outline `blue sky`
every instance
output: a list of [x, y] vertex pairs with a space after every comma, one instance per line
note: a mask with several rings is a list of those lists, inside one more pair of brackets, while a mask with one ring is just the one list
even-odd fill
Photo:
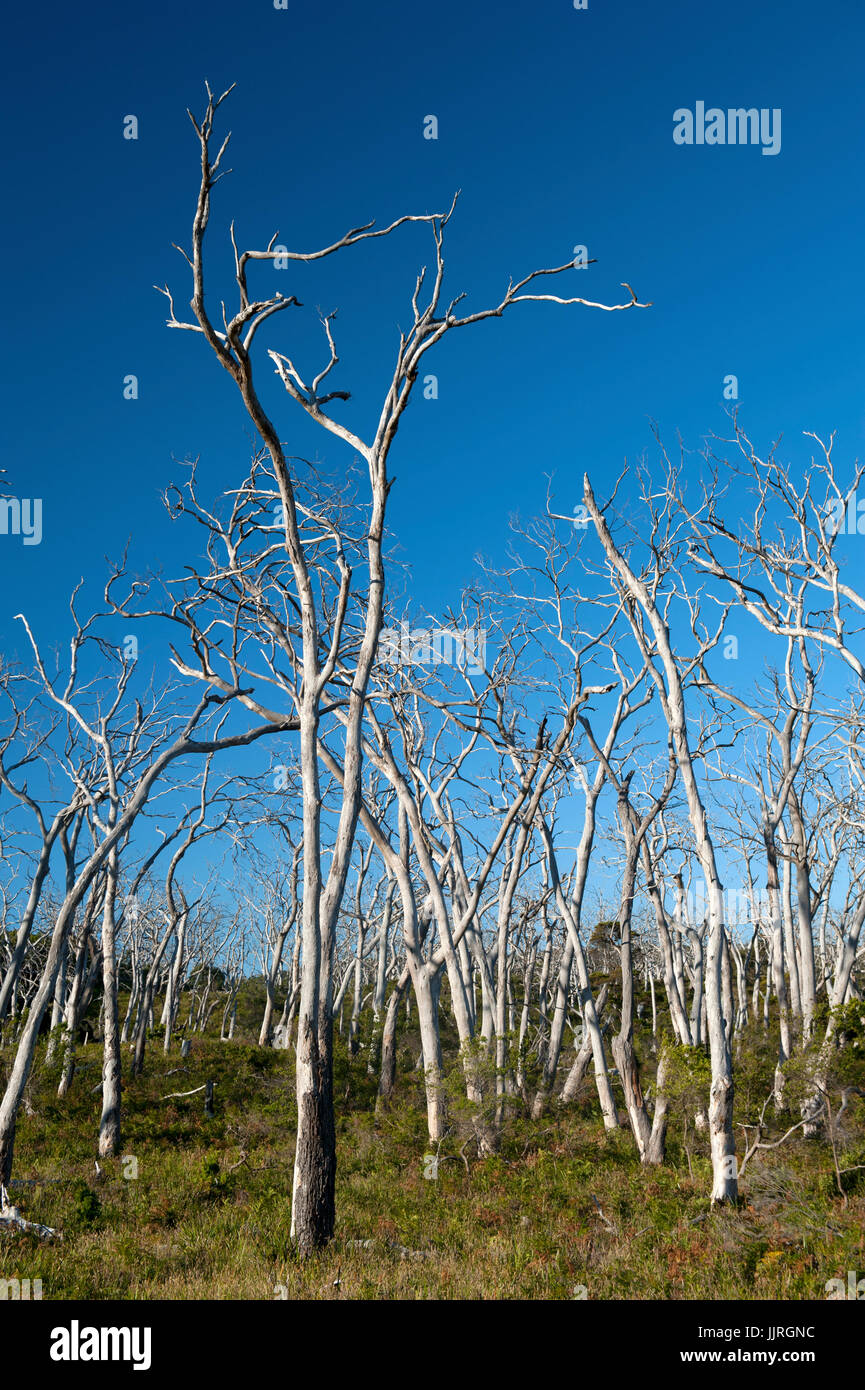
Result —
[[[393, 452], [390, 522], [413, 569], [416, 601], [432, 611], [445, 608], [473, 577], [475, 552], [502, 559], [510, 514], [543, 510], [546, 473], [555, 473], [559, 511], [572, 512], [587, 468], [597, 489], [651, 444], [649, 421], [696, 448], [705, 432], [724, 429], [723, 377], [737, 375], [743, 422], [759, 444], [783, 432], [793, 459], [809, 457], [802, 430], [838, 431], [838, 459], [859, 456], [863, 431], [861, 9], [853, 0], [638, 4], [591, 0], [585, 12], [565, 0], [420, 6], [397, 0], [274, 8], [270, 0], [180, 6], [150, 0], [142, 6], [46, 4], [9, 14], [3, 92], [6, 167], [3, 458], [15, 496], [43, 498], [43, 540], [37, 547], [0, 535], [0, 645], [23, 656], [25, 643], [12, 615], [23, 608], [43, 643], [67, 639], [67, 594], [82, 575], [99, 595], [105, 564], [132, 537], [132, 567], [177, 571], [189, 560], [190, 530], [168, 524], [158, 497], [186, 457], [199, 455], [202, 490], [214, 495], [242, 480], [250, 456], [249, 427], [231, 383], [199, 337], [165, 329], [165, 302], [151, 287], [168, 281], [180, 306], [189, 301], [188, 272], [170, 242], [188, 243], [198, 179], [197, 144], [184, 110], [202, 111], [205, 77], [219, 90], [236, 81], [219, 128], [232, 130], [231, 175], [217, 187], [209, 239], [212, 303], [232, 290], [227, 224], [235, 216], [240, 243], [263, 248], [274, 231], [293, 249], [313, 249], [366, 220], [445, 209], [457, 187], [463, 191], [447, 247], [449, 285], [472, 309], [498, 300], [510, 275], [565, 262], [582, 243], [599, 264], [562, 277], [561, 291], [616, 303], [627, 280], [652, 309], [616, 314], [535, 304], [451, 337], [427, 368], [439, 377], [438, 400], [414, 400]], [[353, 392], [339, 418], [362, 429], [377, 411], [418, 267], [430, 259], [424, 231], [413, 229], [299, 271], [260, 270], [253, 286], [299, 294], [305, 317], [283, 316], [261, 348], [262, 393], [292, 451], [319, 451], [333, 468], [351, 462], [340, 444], [313, 432], [273, 377], [263, 347], [296, 348], [305, 366], [321, 366], [313, 308], [339, 309], [340, 386]], [[756, 147], [675, 146], [672, 112], [701, 100], [708, 106], [782, 109], [782, 149], [772, 158]], [[139, 377], [139, 400], [122, 399], [126, 374]], [[138, 116], [139, 139], [123, 140], [123, 117]], [[438, 116], [439, 140], [423, 140], [425, 115]]]
[[[542, 507], [545, 472], [555, 472], [562, 510], [572, 510], [584, 466], [599, 481], [650, 444], [649, 417], [696, 447], [703, 432], [722, 427], [722, 377], [737, 374], [744, 421], [760, 441], [780, 432], [803, 459], [802, 429], [838, 430], [840, 455], [858, 455], [863, 427], [862, 238], [861, 8], [851, 3], [730, 5], [566, 3], [410, 6], [386, 1], [277, 9], [265, 2], [175, 7], [158, 2], [136, 7], [47, 5], [10, 15], [4, 90], [7, 294], [2, 459], [17, 495], [43, 497], [43, 544], [0, 536], [0, 633], [22, 602], [43, 633], [62, 629], [67, 590], [82, 572], [98, 580], [102, 554], [116, 555], [130, 533], [137, 563], [182, 561], [190, 537], [168, 527], [157, 500], [180, 458], [197, 453], [214, 492], [238, 479], [249, 455], [247, 425], [229, 382], [198, 337], [166, 330], [163, 299], [150, 287], [167, 280], [186, 303], [185, 265], [169, 243], [188, 240], [196, 181], [196, 145], [184, 108], [201, 109], [204, 83], [239, 86], [224, 110], [234, 174], [217, 188], [210, 242], [214, 289], [229, 216], [248, 245], [263, 245], [276, 227], [294, 249], [323, 244], [362, 220], [444, 208], [457, 186], [463, 190], [449, 245], [450, 284], [474, 306], [493, 301], [511, 273], [565, 261], [580, 242], [600, 264], [568, 276], [574, 292], [615, 302], [626, 279], [654, 308], [621, 315], [534, 305], [451, 338], [428, 368], [439, 376], [439, 400], [413, 402], [391, 461], [398, 478], [390, 512], [424, 602], [446, 604], [471, 575], [473, 552], [500, 553], [510, 513]], [[422, 229], [409, 229], [388, 250], [361, 247], [287, 280], [308, 306], [338, 307], [342, 384], [354, 393], [342, 419], [367, 421], [383, 387], [416, 267], [429, 257]], [[708, 105], [782, 108], [782, 153], [766, 158], [757, 147], [677, 147], [672, 140], [672, 111], [703, 99]], [[287, 440], [323, 448], [334, 467], [342, 462], [340, 446], [313, 437], [276, 382], [264, 389]], [[288, 348], [300, 326], [284, 317], [270, 341]], [[122, 400], [125, 374], [139, 376], [139, 400]], [[139, 140], [122, 139], [122, 118], [139, 116]], [[439, 116], [439, 140], [422, 139], [423, 117]], [[261, 289], [279, 272], [261, 271]]]

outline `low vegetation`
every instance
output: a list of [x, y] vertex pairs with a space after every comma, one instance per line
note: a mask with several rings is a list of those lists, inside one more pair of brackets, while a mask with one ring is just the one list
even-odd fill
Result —
[[[0, 1278], [41, 1279], [44, 1299], [510, 1299], [823, 1299], [827, 1281], [865, 1268], [865, 1102], [853, 1093], [830, 1142], [795, 1132], [779, 1147], [756, 1151], [747, 1165], [737, 1206], [710, 1209], [708, 1142], [692, 1121], [706, 1089], [703, 1054], [675, 1050], [668, 1088], [673, 1102], [666, 1164], [641, 1166], [630, 1130], [605, 1134], [591, 1077], [572, 1104], [554, 1106], [541, 1124], [529, 1122], [521, 1097], [510, 1097], [496, 1154], [479, 1159], [471, 1112], [462, 1098], [453, 1024], [443, 1008], [443, 1036], [447, 1041], [448, 1132], [435, 1154], [426, 1135], [418, 1038], [409, 1025], [401, 1034], [397, 1085], [392, 1102], [376, 1113], [376, 1080], [368, 1074], [364, 1046], [353, 1057], [338, 1034], [335, 1047], [338, 1166], [336, 1239], [324, 1251], [300, 1261], [289, 1239], [291, 1179], [296, 1127], [294, 1054], [254, 1045], [257, 990], [249, 986], [249, 1026], [241, 1004], [235, 1040], [195, 1036], [188, 1057], [163, 1053], [154, 1037], [143, 1075], [125, 1084], [123, 1154], [95, 1163], [101, 1046], [81, 1046], [73, 1087], [61, 1103], [56, 1098], [57, 1068], [37, 1061], [19, 1128], [15, 1184], [9, 1194], [26, 1218], [60, 1230], [62, 1240], [9, 1232], [0, 1238]], [[753, 1136], [763, 1102], [772, 1089], [775, 1055], [756, 1031], [742, 1039], [736, 1111], [738, 1134]], [[773, 1111], [765, 1142], [774, 1142], [798, 1117]], [[214, 1116], [206, 1117], [202, 1088], [214, 1080]], [[637, 1038], [651, 1073], [652, 1039]], [[795, 1111], [796, 1076], [788, 1081], [789, 1105]]]

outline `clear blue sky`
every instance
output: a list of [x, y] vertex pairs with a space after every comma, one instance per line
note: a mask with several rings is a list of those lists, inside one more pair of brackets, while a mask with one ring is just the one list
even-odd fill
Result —
[[[217, 88], [239, 84], [221, 114], [232, 129], [231, 176], [217, 187], [209, 242], [213, 304], [232, 288], [225, 225], [234, 215], [241, 244], [263, 247], [275, 229], [293, 249], [312, 249], [367, 219], [446, 208], [456, 187], [463, 191], [448, 248], [449, 286], [475, 308], [498, 299], [509, 275], [566, 261], [583, 242], [599, 265], [567, 274], [570, 292], [614, 302], [625, 279], [653, 309], [616, 315], [538, 305], [451, 337], [434, 362], [440, 399], [413, 403], [392, 456], [391, 514], [423, 606], [443, 609], [473, 575], [474, 552], [502, 557], [509, 514], [543, 509], [545, 472], [554, 472], [561, 511], [572, 511], [585, 467], [601, 492], [604, 479], [650, 444], [649, 418], [695, 447], [705, 432], [723, 427], [722, 378], [737, 374], [744, 422], [758, 442], [783, 431], [795, 457], [806, 458], [801, 430], [839, 431], [839, 459], [860, 454], [863, 423], [862, 239], [863, 235], [862, 9], [852, 0], [640, 4], [593, 0], [580, 12], [567, 0], [417, 6], [400, 0], [273, 7], [269, 0], [178, 6], [151, 0], [146, 5], [20, 6], [6, 17], [3, 398], [3, 461], [16, 496], [43, 498], [42, 545], [0, 536], [0, 644], [26, 655], [14, 613], [24, 608], [42, 640], [67, 639], [67, 593], [83, 573], [100, 592], [104, 555], [117, 556], [131, 534], [133, 566], [176, 572], [189, 557], [190, 529], [169, 526], [158, 493], [182, 471], [172, 460], [200, 454], [202, 485], [214, 494], [242, 479], [249, 457], [249, 428], [231, 383], [199, 337], [165, 329], [165, 302], [151, 287], [168, 281], [186, 304], [189, 273], [170, 242], [188, 244], [197, 183], [197, 145], [184, 109], [202, 110], [205, 77]], [[410, 228], [391, 247], [358, 248], [300, 273], [263, 270], [252, 284], [298, 294], [308, 307], [339, 308], [340, 381], [354, 396], [340, 417], [364, 427], [383, 392], [417, 267], [429, 258], [423, 231]], [[782, 152], [769, 158], [756, 147], [679, 147], [671, 140], [675, 108], [706, 106], [782, 108]], [[332, 465], [350, 461], [337, 442], [315, 437], [262, 360], [263, 392], [292, 451], [321, 447]], [[318, 364], [317, 341], [288, 313], [267, 341]], [[125, 374], [138, 375], [140, 399], [122, 400]], [[425, 115], [438, 115], [439, 140], [421, 138]], [[139, 140], [123, 140], [123, 116], [138, 116]]]

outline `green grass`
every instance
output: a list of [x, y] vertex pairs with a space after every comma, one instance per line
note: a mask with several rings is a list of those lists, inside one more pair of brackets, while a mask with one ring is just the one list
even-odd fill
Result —
[[[337, 1231], [333, 1245], [314, 1259], [299, 1263], [290, 1246], [290, 1194], [296, 1118], [292, 1053], [273, 1053], [245, 1043], [196, 1038], [186, 1065], [175, 1048], [167, 1059], [154, 1037], [142, 1077], [124, 1086], [124, 1154], [137, 1160], [137, 1178], [127, 1157], [104, 1161], [101, 1181], [95, 1173], [101, 1051], [96, 1043], [82, 1048], [71, 1095], [56, 1100], [57, 1069], [46, 1071], [41, 1052], [28, 1093], [32, 1112], [19, 1121], [14, 1178], [62, 1179], [10, 1189], [24, 1216], [62, 1230], [63, 1240], [49, 1243], [21, 1234], [0, 1236], [0, 1278], [42, 1278], [44, 1299], [273, 1299], [281, 1285], [289, 1298], [572, 1298], [581, 1284], [590, 1299], [823, 1299], [827, 1280], [865, 1267], [865, 1172], [849, 1174], [839, 1194], [829, 1146], [799, 1136], [750, 1160], [738, 1208], [711, 1211], [707, 1202], [711, 1171], [704, 1137], [673, 1121], [666, 1166], [641, 1168], [629, 1131], [605, 1135], [590, 1084], [576, 1104], [532, 1125], [517, 1107], [508, 1111], [499, 1154], [479, 1161], [458, 1108], [441, 1152], [437, 1179], [424, 1178], [426, 1142], [421, 1079], [403, 1046], [397, 1098], [387, 1114], [374, 1115], [375, 1084], [367, 1077], [364, 1054], [350, 1059], [339, 1039], [335, 1066], [338, 1145]], [[216, 1115], [206, 1119], [202, 1094], [164, 1101], [160, 1096], [202, 1085], [209, 1076], [216, 1080]], [[840, 1166], [865, 1161], [860, 1107]]]

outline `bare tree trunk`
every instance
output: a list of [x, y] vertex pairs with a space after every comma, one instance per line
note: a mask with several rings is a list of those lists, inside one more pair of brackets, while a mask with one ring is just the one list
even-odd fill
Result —
[[[557, 975], [553, 1010], [548, 1043], [545, 1052], [541, 1084], [532, 1108], [532, 1117], [535, 1121], [541, 1118], [554, 1086], [560, 1058], [565, 1026], [567, 1021], [570, 984], [574, 952], [572, 942], [567, 938], [564, 945]], [[591, 1053], [591, 1038], [588, 1046]]]
[[375, 983], [372, 1002], [373, 1014], [373, 1024], [367, 1068], [368, 1075], [373, 1076], [380, 1068], [382, 1061], [383, 1036], [386, 1006], [387, 957], [388, 953], [390, 925], [392, 913], [393, 897], [396, 885], [395, 880], [390, 876], [387, 889], [377, 947]]
[[803, 1045], [807, 1045], [811, 1038], [817, 993], [813, 934], [812, 897], [809, 870], [807, 840], [799, 803], [795, 790], [791, 788], [789, 802], [796, 869], [796, 880], [798, 915], [798, 945], [800, 968], [800, 985]]
[[736, 1011], [733, 997], [732, 974], [730, 959], [731, 952], [728, 934], [725, 930], [722, 941], [722, 978], [721, 982], [723, 1015], [728, 1047], [732, 1048], [734, 1025]]
[[411, 977], [407, 966], [395, 986], [387, 1005], [382, 1033], [380, 1079], [378, 1088], [377, 1111], [380, 1107], [380, 1103], [389, 1100], [395, 1086], [396, 1072], [396, 1042], [398, 1017], [400, 1004]]
[[169, 968], [163, 1012], [164, 1034], [163, 1051], [169, 1052], [172, 1033], [180, 1006], [180, 996], [181, 982], [185, 965], [184, 956], [188, 913], [183, 913], [178, 925], [176, 949], [174, 959]]
[[[270, 1039], [272, 1019], [275, 1006], [276, 987], [280, 972], [283, 953], [288, 934], [296, 922], [298, 910], [298, 878], [301, 847], [297, 846], [293, 854], [290, 881], [290, 899], [288, 911], [274, 943], [270, 965], [265, 974], [265, 981], [267, 998], [258, 1041], [260, 1047], [267, 1046]], [[296, 989], [298, 977], [297, 968], [301, 935], [297, 931], [292, 961], [291, 980], [280, 1025], [286, 1024], [285, 1014], [293, 993]]]
[[754, 946], [754, 981], [751, 999], [751, 1015], [754, 1025], [758, 1023], [760, 1016], [760, 981], [761, 977], [760, 960], [760, 941], [759, 928], [755, 923]]
[[72, 984], [68, 994], [64, 1013], [62, 1073], [57, 1092], [58, 1098], [62, 1098], [68, 1093], [74, 1073], [81, 998], [82, 994], [89, 936], [89, 923], [86, 919], [76, 954]]
[[140, 973], [136, 938], [133, 934], [131, 951], [132, 969], [132, 980], [120, 1038], [121, 1045], [126, 1045], [129, 1041], [129, 1036], [132, 1022], [140, 997]]
[[318, 654], [310, 650], [315, 605], [304, 614], [304, 656], [310, 660], [301, 718], [300, 745], [303, 804], [302, 962], [296, 1064], [298, 1127], [293, 1180], [291, 1234], [303, 1256], [325, 1245], [332, 1236], [335, 1218], [335, 1188], [336, 1160], [332, 1084], [333, 1017], [326, 1017], [328, 1000], [322, 997], [322, 959], [321, 906], [322, 890], [320, 828], [321, 805], [317, 747], [318, 719], [316, 684], [312, 675]]
[[103, 1049], [102, 1110], [99, 1133], [99, 1152], [101, 1156], [116, 1155], [121, 1149], [121, 1068], [118, 1005], [115, 926], [115, 907], [118, 867], [118, 854], [115, 846], [109, 854], [102, 924], [103, 1000]]
[[[592, 1057], [592, 1041], [587, 1029], [583, 1027], [582, 1038], [576, 1057], [566, 1080], [559, 1099], [559, 1104], [566, 1104], [574, 1099], [585, 1076]], [[609, 983], [605, 981], [601, 987], [596, 1002], [596, 1009], [599, 1021], [603, 1015], [609, 992]]]
[[[634, 992], [632, 937], [632, 920], [638, 859], [650, 825], [662, 810], [673, 788], [677, 771], [675, 757], [670, 757], [664, 786], [644, 815], [639, 816], [630, 803], [630, 784], [633, 772], [617, 783], [612, 768], [608, 768], [610, 778], [618, 787], [618, 814], [625, 840], [626, 852], [622, 875], [619, 916], [622, 999], [620, 1031], [612, 1040], [612, 1047], [624, 1093], [631, 1126], [642, 1162], [663, 1162], [665, 1125], [659, 1125], [654, 1137], [640, 1081], [640, 1071], [633, 1044]], [[659, 1097], [662, 1114], [664, 1109], [663, 1097]]]
[[[130, 1070], [131, 1076], [135, 1077], [142, 1074], [148, 1029], [153, 1025], [153, 1001], [160, 967], [163, 957], [177, 924], [172, 916], [169, 921], [158, 945], [144, 983], [135, 1029], [133, 1045], [133, 1058]], [[187, 910], [184, 905], [183, 916]]]
[[[5, 1020], [13, 994], [17, 989], [19, 977], [30, 939], [33, 924], [45, 881], [49, 871], [52, 851], [58, 836], [68, 826], [71, 816], [68, 808], [59, 812], [48, 829], [42, 823], [42, 844], [12, 954], [0, 985], [0, 1029]], [[0, 779], [10, 790], [14, 790], [0, 767]]]
[[[596, 1084], [606, 1129], [611, 1131], [619, 1127], [619, 1118], [610, 1080], [604, 1046], [577, 921], [563, 893], [552, 838], [544, 817], [540, 816], [539, 826], [547, 857], [549, 880], [554, 890], [557, 906], [565, 922], [569, 940], [573, 947], [579, 985], [579, 994], [584, 1023], [591, 1039]], [[579, 850], [577, 885], [572, 900], [578, 912], [582, 894], [582, 889], [588, 869], [588, 855], [594, 828], [594, 809], [592, 807], [591, 822]], [[539, 1106], [536, 1096], [535, 1109]]]
[[49, 1031], [49, 1037], [46, 1053], [45, 1062], [48, 1067], [54, 1062], [60, 1035], [60, 1029], [67, 996], [68, 948], [68, 938], [64, 938], [61, 955], [59, 968], [55, 982]]
[[785, 852], [781, 868], [781, 888], [780, 901], [783, 924], [784, 952], [789, 978], [788, 1000], [793, 1019], [801, 1018], [802, 1012], [796, 939], [792, 917], [790, 860], [786, 851], [790, 848], [785, 845]]
[[[652, 660], [648, 667], [655, 681], [685, 792], [695, 845], [708, 888], [709, 908], [708, 947], [706, 959], [706, 1004], [712, 1075], [709, 1115], [713, 1173], [712, 1202], [736, 1201], [738, 1189], [733, 1124], [733, 1086], [732, 1061], [723, 1014], [721, 974], [724, 924], [723, 890], [704, 807], [695, 774], [688, 734], [682, 679], [671, 646], [669, 630], [645, 584], [637, 578], [616, 547], [586, 476], [584, 480], [584, 500], [610, 563], [618, 573], [631, 600], [639, 605], [651, 627], [664, 672], [663, 677]], [[634, 619], [631, 624], [639, 643], [643, 633]]]
[[654, 1114], [646, 1152], [646, 1163], [654, 1165], [664, 1163], [669, 1102], [665, 1092], [668, 1068], [668, 1054], [666, 1048], [661, 1049], [656, 1076]]
[[525, 1090], [525, 1076], [524, 1069], [525, 1063], [526, 1041], [530, 1017], [530, 1007], [533, 990], [533, 980], [537, 955], [537, 941], [533, 939], [526, 951], [523, 968], [523, 999], [517, 1043], [517, 1063], [516, 1084], [522, 1094]]
[[[802, 1133], [812, 1138], [818, 1134], [822, 1126], [823, 1095], [834, 1041], [836, 1019], [831, 1013], [827, 1029], [814, 1069], [812, 1087], [802, 1106], [802, 1114], [806, 1121]], [[839, 951], [830, 1003], [833, 1013], [846, 1002], [861, 931], [865, 918], [865, 896], [863, 896], [849, 926], [844, 934]]]
[[410, 968], [413, 964], [412, 982], [418, 1009], [418, 1020], [421, 1037], [429, 1138], [431, 1143], [437, 1143], [443, 1138], [445, 1130], [445, 1110], [442, 1086], [442, 1058], [438, 1017], [438, 1008], [442, 974], [442, 967], [435, 967], [425, 962], [412, 962], [410, 956]]
[[360, 1020], [362, 1001], [362, 979], [364, 946], [366, 935], [365, 923], [361, 920], [358, 924], [353, 975], [352, 1007], [349, 1028], [349, 1051], [352, 1056], [357, 1054], [359, 1047]]
[[[648, 843], [644, 839], [641, 850], [647, 886], [654, 909], [663, 962], [663, 979], [674, 1033], [680, 1043], [687, 1046], [692, 1045], [691, 1027], [685, 1005], [684, 978], [681, 968], [677, 969], [676, 953], [672, 942], [667, 914], [655, 872], [655, 867]], [[654, 994], [653, 990], [653, 1030], [654, 1034]]]
[[774, 864], [770, 863], [770, 875], [768, 892], [772, 927], [772, 967], [774, 991], [778, 1002], [779, 1014], [779, 1051], [774, 1080], [774, 1102], [776, 1110], [783, 1106], [784, 1078], [783, 1068], [791, 1055], [791, 1043], [787, 988], [785, 975], [784, 936], [782, 914], [777, 874], [774, 870]]

